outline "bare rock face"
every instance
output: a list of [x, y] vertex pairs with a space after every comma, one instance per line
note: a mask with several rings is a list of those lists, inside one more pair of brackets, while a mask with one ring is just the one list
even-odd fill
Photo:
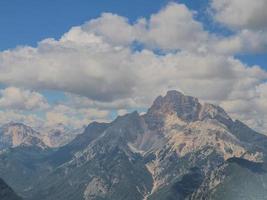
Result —
[[30, 127], [27, 126], [23, 124], [17, 123], [11, 123], [13, 122], [6, 124], [0, 128], [0, 150], [7, 148], [21, 146], [37, 146], [41, 148], [45, 148], [47, 147], [44, 143], [41, 138], [41, 135]]
[[149, 111], [150, 112], [159, 112], [167, 114], [177, 113], [176, 114], [179, 118], [184, 120], [187, 121], [194, 121], [198, 118], [198, 114], [201, 107], [200, 103], [199, 103], [198, 99], [190, 96], [186, 96], [179, 92], [175, 91], [168, 91], [166, 95], [167, 96], [161, 97], [161, 96], [156, 99]]
[[165, 97], [160, 96], [155, 100], [153, 104], [150, 108], [145, 116], [146, 120], [146, 121], [151, 129], [159, 128], [163, 126], [163, 124], [164, 116], [169, 115], [176, 114], [176, 116], [185, 121], [194, 121], [198, 119], [199, 112], [201, 108], [201, 106], [197, 98], [192, 97], [183, 95], [183, 94], [177, 91], [168, 91]]

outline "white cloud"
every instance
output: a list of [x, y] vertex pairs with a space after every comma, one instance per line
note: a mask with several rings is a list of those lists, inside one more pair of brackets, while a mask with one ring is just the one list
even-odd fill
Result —
[[129, 49], [118, 49], [109, 45], [98, 40], [96, 42], [90, 41], [89, 43], [80, 45], [80, 41], [57, 41], [51, 39], [43, 41], [39, 44], [38, 48], [24, 47], [13, 50], [2, 52], [0, 55], [0, 82], [7, 84], [18, 85], [22, 85], [29, 88], [37, 89], [41, 88], [61, 90], [87, 96], [92, 99], [105, 100], [110, 100], [128, 95], [131, 91], [130, 87], [133, 83], [135, 79], [132, 69], [126, 66], [128, 60], [131, 53]]
[[107, 121], [109, 113], [109, 111], [107, 110], [100, 110], [96, 108], [77, 108], [71, 107], [67, 105], [61, 104], [55, 106], [47, 112], [46, 113], [45, 122], [45, 126], [52, 126], [61, 123], [75, 128], [79, 128], [83, 126], [88, 124], [93, 121]]
[[127, 18], [122, 17], [115, 14], [107, 13], [103, 13], [100, 18], [94, 19], [90, 21], [82, 26], [82, 30], [86, 32], [91, 32], [98, 36], [102, 36], [105, 41], [114, 45], [128, 45], [132, 43], [135, 39], [135, 32], [134, 28], [130, 25]]
[[20, 89], [20, 88], [13, 87], [9, 87], [4, 89], [0, 90], [0, 108], [5, 109], [23, 110], [27, 110], [44, 109], [48, 108], [49, 106], [45, 98], [39, 93], [33, 91]]
[[213, 50], [218, 53], [225, 54], [233, 55], [237, 53], [261, 53], [266, 51], [267, 49], [267, 32], [265, 31], [257, 31], [245, 30], [241, 30], [236, 34], [232, 36], [221, 38], [216, 38], [211, 46], [211, 50]]
[[233, 29], [250, 29], [259, 30], [266, 29], [267, 27], [267, 11], [266, 13], [267, 5], [267, 1], [265, 0], [212, 0], [211, 2], [211, 6], [215, 13], [215, 19], [219, 22]]
[[255, 89], [256, 90], [251, 90], [247, 91], [247, 95], [246, 97], [229, 100], [224, 101], [221, 105], [234, 117], [240, 120], [245, 122], [250, 126], [261, 132], [266, 133], [267, 127], [266, 118], [267, 120], [267, 83], [263, 83], [258, 85]]
[[128, 113], [128, 110], [124, 109], [121, 109], [117, 111], [117, 114], [120, 116], [122, 116]]
[[0, 110], [0, 126], [7, 123], [12, 122], [18, 122], [23, 123], [30, 126], [35, 128], [38, 127], [42, 126], [44, 122], [43, 119], [42, 119], [35, 114], [27, 114], [21, 111], [8, 110], [2, 111], [4, 110]]
[[226, 53], [230, 54], [241, 53], [261, 53], [267, 50], [267, 10], [267, 0], [258, 0], [254, 1], [248, 0], [211, 0], [212, 15], [216, 21], [222, 24], [226, 27], [231, 29], [234, 31], [234, 35], [228, 37], [222, 38], [215, 38], [214, 50], [220, 53]]
[[194, 50], [201, 47], [201, 46], [208, 38], [208, 33], [204, 31], [202, 24], [194, 20], [194, 15], [186, 6], [182, 4], [170, 3], [163, 9], [159, 13], [152, 15], [149, 20], [144, 19], [140, 19], [138, 23], [135, 26], [137, 32], [137, 36], [140, 41], [149, 46], [165, 50], [180, 49], [185, 49]]
[[[92, 20], [81, 26], [73, 27], [58, 40], [48, 39], [41, 41], [36, 48], [27, 46], [5, 51], [0, 53], [0, 83], [34, 89], [52, 89], [70, 93], [68, 102], [53, 106], [46, 112], [46, 122], [51, 123], [64, 123], [74, 126], [84, 125], [92, 120], [106, 120], [111, 110], [117, 109], [121, 115], [126, 110], [130, 108], [143, 108], [149, 106], [155, 97], [161, 94], [165, 94], [166, 90], [177, 89], [191, 95], [199, 97], [204, 100], [222, 104], [234, 116], [239, 116], [247, 122], [261, 130], [266, 130], [264, 124], [267, 118], [263, 118], [263, 123], [258, 123], [259, 118], [253, 114], [248, 114], [247, 110], [252, 107], [256, 107], [264, 113], [260, 116], [267, 116], [263, 97], [259, 98], [260, 93], [265, 95], [262, 83], [267, 80], [267, 73], [258, 66], [247, 66], [233, 57], [233, 53], [255, 51], [260, 51], [266, 47], [259, 41], [265, 41], [264, 32], [247, 30], [240, 30], [233, 36], [221, 38], [204, 30], [202, 24], [194, 19], [194, 14], [183, 5], [171, 3], [148, 19], [141, 19], [131, 25], [126, 18], [117, 15], [105, 13], [99, 18]], [[145, 47], [140, 51], [130, 50], [134, 41], [143, 43]], [[164, 51], [165, 55], [158, 55], [153, 52], [154, 48]]]
[[[182, 49], [187, 49], [194, 50], [200, 47], [208, 38], [208, 33], [204, 31], [202, 24], [194, 20], [194, 15], [184, 4], [170, 3], [157, 13], [150, 16], [150, 19], [140, 18], [136, 23], [130, 24], [127, 18], [119, 16], [115, 14], [107, 13], [102, 14], [99, 18], [91, 20], [83, 25], [80, 30], [85, 33], [78, 35], [81, 36], [84, 34], [93, 34], [102, 38], [107, 43], [117, 46], [126, 46], [135, 41], [142, 43], [146, 46], [165, 50]], [[73, 30], [67, 36], [71, 35], [79, 40], [77, 36], [73, 36]]]
[[59, 104], [50, 105], [46, 110], [42, 110], [42, 114], [41, 115], [35, 112], [31, 112], [20, 109], [19, 110], [15, 109], [8, 109], [0, 110], [0, 126], [7, 123], [12, 122], [10, 121], [16, 122], [20, 122], [30, 126], [38, 130], [42, 129], [46, 127], [52, 127], [57, 125], [61, 123], [71, 128], [80, 128], [87, 125], [93, 121], [100, 121], [98, 122], [110, 121], [109, 115], [112, 110], [107, 110], [89, 107], [84, 107], [76, 108], [75, 104], [71, 105], [67, 102], [57, 103]]

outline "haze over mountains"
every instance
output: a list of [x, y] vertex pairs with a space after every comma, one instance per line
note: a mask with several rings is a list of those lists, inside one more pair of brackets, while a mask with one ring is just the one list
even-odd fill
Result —
[[254, 131], [240, 121], [234, 120], [220, 107], [207, 103], [201, 104], [197, 98], [185, 95], [177, 91], [170, 91], [164, 96], [159, 96], [145, 114], [141, 115], [135, 112], [121, 116], [109, 123], [102, 123], [94, 122], [88, 125], [82, 134], [68, 133], [69, 137], [65, 137], [66, 131], [53, 132], [49, 143], [44, 135], [22, 124], [11, 123], [3, 126], [0, 130], [0, 175], [14, 190], [18, 194], [26, 200], [132, 200], [212, 199], [216, 200], [225, 199], [233, 200], [260, 199], [266, 199], [267, 172], [266, 160], [267, 148], [267, 137]]

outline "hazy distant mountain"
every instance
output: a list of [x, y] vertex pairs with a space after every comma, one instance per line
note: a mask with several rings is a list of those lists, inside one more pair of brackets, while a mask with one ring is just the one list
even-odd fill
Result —
[[17, 196], [11, 188], [1, 179], [0, 180], [0, 199], [3, 200], [22, 200], [21, 198]]
[[37, 146], [43, 148], [57, 148], [65, 145], [71, 141], [79, 134], [83, 133], [83, 128], [79, 129], [72, 129], [68, 127], [63, 124], [59, 124], [52, 126], [48, 126], [40, 128], [37, 131], [32, 128], [21, 123], [10, 122], [0, 127], [0, 150], [8, 148], [12, 148], [20, 146]]
[[[120, 117], [110, 123], [93, 123], [88, 125], [83, 134], [78, 135], [74, 140], [56, 150], [18, 149], [0, 154], [0, 168], [4, 176], [8, 176], [10, 184], [27, 199], [32, 200], [114, 200], [166, 200], [189, 199], [193, 200], [206, 199], [218, 200], [223, 199], [235, 200], [240, 199], [266, 199], [267, 171], [266, 163], [267, 137], [252, 130], [241, 122], [232, 120], [222, 108], [211, 104], [200, 104], [197, 98], [186, 96], [176, 91], [169, 91], [166, 96], [157, 98], [146, 114], [140, 116], [137, 111]], [[21, 168], [16, 168], [12, 171], [5, 169], [13, 163]], [[19, 184], [15, 179], [15, 175], [22, 177]], [[28, 163], [32, 161], [30, 167], [24, 163]], [[27, 172], [25, 176], [21, 171]], [[28, 177], [29, 181], [23, 182]], [[34, 179], [30, 176], [39, 178]]]
[[42, 139], [47, 146], [54, 148], [60, 147], [65, 145], [72, 141], [75, 137], [83, 132], [83, 128], [77, 129], [72, 129], [65, 125], [61, 123], [58, 124], [41, 128], [40, 127], [41, 136], [42, 134]]
[[34, 130], [30, 127], [20, 123], [15, 123], [11, 122], [0, 127], [0, 150], [1, 150], [12, 147], [12, 148], [20, 146], [37, 146], [41, 148], [45, 148], [47, 147], [43, 141], [42, 142], [41, 136], [38, 132]]

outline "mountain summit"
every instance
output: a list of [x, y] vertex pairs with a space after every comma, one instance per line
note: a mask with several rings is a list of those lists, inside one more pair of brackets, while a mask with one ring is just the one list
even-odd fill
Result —
[[203, 105], [200, 104], [198, 99], [194, 97], [188, 96], [185, 95], [180, 92], [173, 90], [167, 92], [166, 96], [162, 97], [162, 96], [157, 97], [150, 109], [148, 111], [147, 115], [162, 115], [160, 116], [176, 114], [178, 118], [186, 122], [192, 122], [209, 118], [210, 119], [223, 119], [227, 121], [232, 121], [230, 117], [227, 114], [221, 107], [206, 103]]
[[[4, 159], [1, 165], [3, 176], [7, 176], [14, 184], [14, 188], [27, 200], [58, 200], [62, 199], [67, 200], [147, 200], [189, 199], [193, 200], [204, 199], [213, 199], [217, 200], [224, 199], [224, 193], [230, 194], [226, 199], [243, 199], [234, 193], [239, 191], [247, 194], [250, 188], [245, 183], [252, 179], [257, 186], [257, 193], [250, 191], [250, 199], [264, 199], [266, 195], [267, 174], [266, 157], [267, 137], [254, 131], [241, 122], [232, 120], [221, 107], [206, 103], [201, 104], [197, 98], [188, 96], [176, 91], [170, 91], [164, 96], [158, 96], [145, 115], [139, 115], [136, 111], [119, 117], [110, 123], [93, 123], [88, 126], [85, 131], [68, 144], [53, 151], [38, 152], [43, 159], [36, 159], [32, 162], [31, 169], [42, 165], [42, 170], [36, 170], [32, 173], [35, 177], [39, 177], [37, 181], [19, 184], [11, 178], [12, 173], [5, 169], [6, 164]], [[23, 160], [16, 164], [25, 171], [31, 172]], [[23, 174], [18, 172], [21, 179], [31, 180]], [[236, 174], [239, 174], [238, 187], [236, 185]], [[16, 152], [10, 155], [0, 155], [4, 158], [13, 156]], [[239, 190], [231, 189], [232, 186]]]
[[178, 117], [183, 120], [188, 121], [194, 121], [198, 119], [199, 113], [201, 109], [201, 105], [198, 100], [199, 99], [190, 96], [186, 96], [179, 92], [174, 90], [172, 91], [168, 91], [165, 97], [160, 96], [155, 100], [151, 108], [149, 109], [148, 114], [158, 113], [165, 114], [171, 114], [176, 113], [177, 117]]
[[1, 127], [0, 128], [0, 150], [1, 150], [12, 147], [23, 146], [36, 146], [42, 148], [46, 148], [46, 146], [42, 140], [40, 134], [36, 131], [32, 129], [32, 128], [21, 123], [9, 122], [11, 123], [6, 124]]

